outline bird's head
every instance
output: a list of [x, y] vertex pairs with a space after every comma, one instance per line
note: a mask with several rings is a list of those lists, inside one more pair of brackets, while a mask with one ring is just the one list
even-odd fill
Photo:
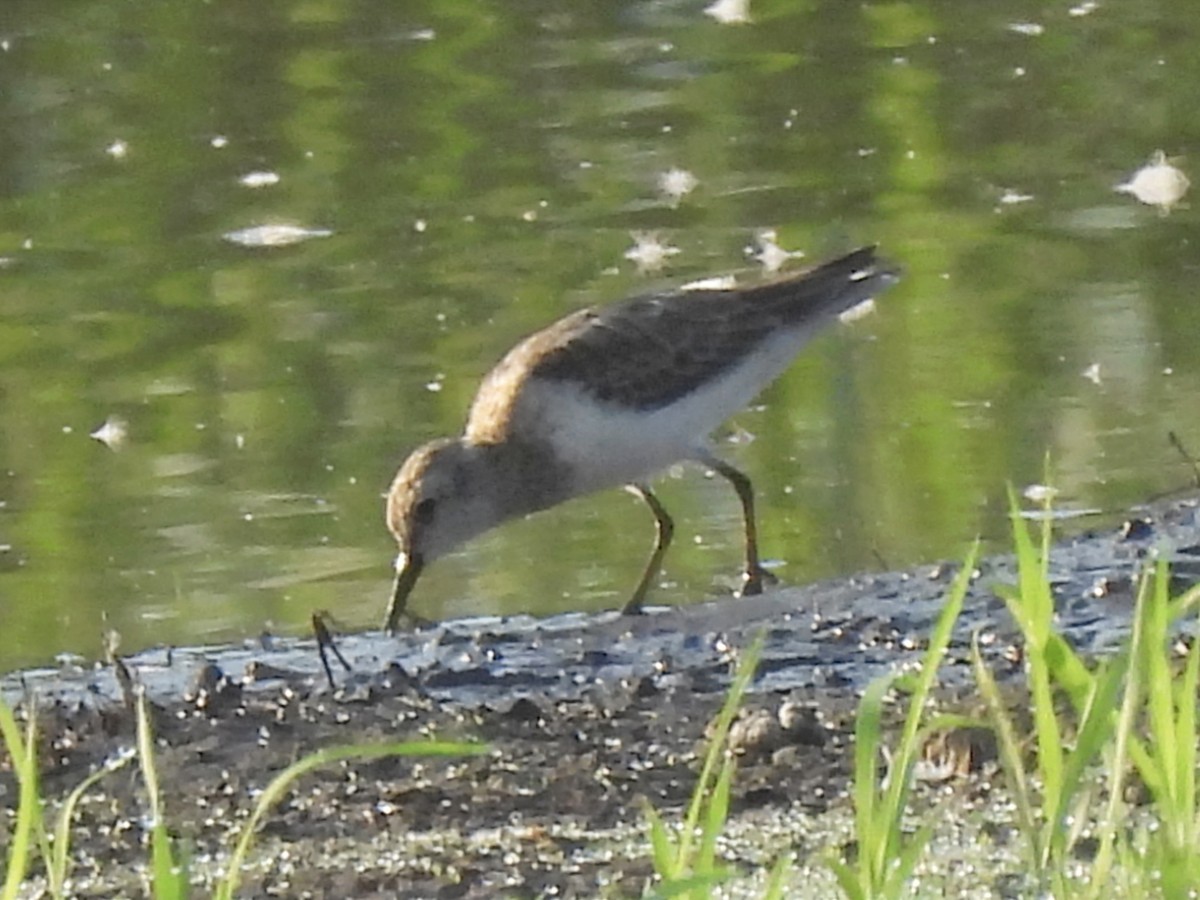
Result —
[[387, 495], [386, 516], [388, 526], [397, 541], [399, 552], [396, 562], [396, 581], [385, 628], [392, 631], [403, 612], [407, 597], [426, 565], [495, 525], [504, 518], [495, 501], [495, 481], [491, 457], [486, 448], [451, 439], [432, 441], [414, 451], [397, 472]]

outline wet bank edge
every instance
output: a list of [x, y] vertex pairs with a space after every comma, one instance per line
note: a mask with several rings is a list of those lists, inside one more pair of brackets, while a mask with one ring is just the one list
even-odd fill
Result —
[[[334, 744], [436, 737], [487, 741], [487, 756], [453, 761], [390, 759], [341, 767], [306, 778], [267, 822], [244, 894], [441, 897], [638, 896], [649, 873], [646, 850], [637, 844], [643, 800], [665, 810], [682, 807], [690, 794], [707, 724], [719, 706], [739, 647], [765, 632], [763, 660], [736, 735], [742, 751], [735, 810], [754, 838], [724, 848], [748, 873], [788, 847], [802, 857], [824, 827], [808, 820], [844, 813], [854, 711], [861, 687], [884, 672], [916, 661], [957, 567], [949, 563], [770, 591], [762, 597], [722, 600], [625, 618], [612, 614], [458, 620], [388, 639], [377, 633], [341, 637], [338, 644], [354, 669], [329, 688], [312, 641], [270, 639], [243, 646], [156, 649], [123, 660], [152, 703], [170, 828], [192, 846], [194, 878], [209, 884], [258, 793], [276, 773], [303, 754]], [[1100, 654], [1115, 648], [1127, 631], [1137, 575], [1157, 550], [1185, 584], [1200, 565], [1198, 499], [1190, 496], [1132, 510], [1119, 524], [1056, 543], [1049, 564], [1060, 624], [1079, 651]], [[43, 793], [58, 800], [96, 767], [133, 743], [134, 724], [112, 665], [17, 672], [0, 681], [9, 704], [36, 696], [42, 736]], [[135, 891], [147, 855], [144, 796], [135, 770], [129, 768], [104, 780], [82, 807], [73, 840], [77, 895], [103, 897]], [[969, 642], [977, 631], [999, 678], [1020, 674], [1013, 627], [994, 588], [1017, 582], [1013, 558], [997, 555], [979, 565], [941, 677], [943, 703], [970, 706]], [[8, 767], [0, 777], [9, 807], [17, 791]]]

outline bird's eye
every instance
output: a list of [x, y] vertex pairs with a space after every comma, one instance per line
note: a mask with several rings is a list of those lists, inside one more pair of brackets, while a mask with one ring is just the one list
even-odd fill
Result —
[[415, 505], [414, 512], [415, 520], [420, 524], [428, 524], [432, 519], [435, 511], [436, 501], [432, 498], [424, 498]]

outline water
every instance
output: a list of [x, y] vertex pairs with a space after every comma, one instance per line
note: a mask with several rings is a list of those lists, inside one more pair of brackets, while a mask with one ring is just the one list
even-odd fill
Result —
[[[1200, 139], [1191, 111], [1200, 11], [1181, 1], [1148, 6], [1009, 4], [966, 17], [953, 3], [751, 3], [752, 24], [720, 25], [697, 2], [483, 5], [476, 3], [130, 4], [10, 4], [0, 36], [0, 650], [0, 670], [45, 661], [61, 650], [96, 656], [106, 629], [120, 631], [124, 649], [302, 631], [312, 609], [329, 609], [351, 628], [378, 626], [395, 550], [383, 525], [381, 494], [409, 448], [459, 429], [478, 378], [515, 340], [571, 310], [653, 286], [723, 273], [758, 278], [755, 234], [774, 228], [779, 246], [818, 257], [873, 241], [906, 270], [872, 317], [821, 340], [717, 441], [722, 453], [756, 479], [764, 550], [787, 582], [960, 555], [975, 534], [1003, 541], [1006, 485], [1054, 480], [1065, 506], [1117, 511], [1190, 477], [1167, 432], [1198, 449], [1194, 213], [1183, 203], [1166, 215], [1114, 190], [1159, 150], [1186, 155]], [[427, 616], [617, 607], [638, 575], [653, 525], [634, 499], [613, 491], [507, 526], [429, 569], [411, 600]], [[657, 602], [685, 602], [723, 593], [736, 570], [741, 532], [736, 501], [725, 484], [689, 468], [668, 475], [660, 490], [679, 527]], [[680, 251], [649, 275], [625, 257], [635, 232], [653, 231]], [[658, 179], [673, 168], [695, 176], [695, 190], [675, 200], [661, 193]], [[112, 449], [89, 435], [107, 422]]]

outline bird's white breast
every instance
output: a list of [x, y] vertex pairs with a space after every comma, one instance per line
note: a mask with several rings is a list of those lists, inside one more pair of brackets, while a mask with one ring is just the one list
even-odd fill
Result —
[[690, 456], [720, 424], [745, 405], [782, 373], [810, 336], [807, 328], [778, 334], [761, 345], [747, 358], [668, 405], [647, 411], [595, 399], [580, 386], [569, 381], [532, 379], [525, 383], [517, 410], [517, 429], [527, 435], [536, 432], [538, 440], [548, 444], [573, 473], [575, 493], [583, 493], [645, 479], [673, 463]]

